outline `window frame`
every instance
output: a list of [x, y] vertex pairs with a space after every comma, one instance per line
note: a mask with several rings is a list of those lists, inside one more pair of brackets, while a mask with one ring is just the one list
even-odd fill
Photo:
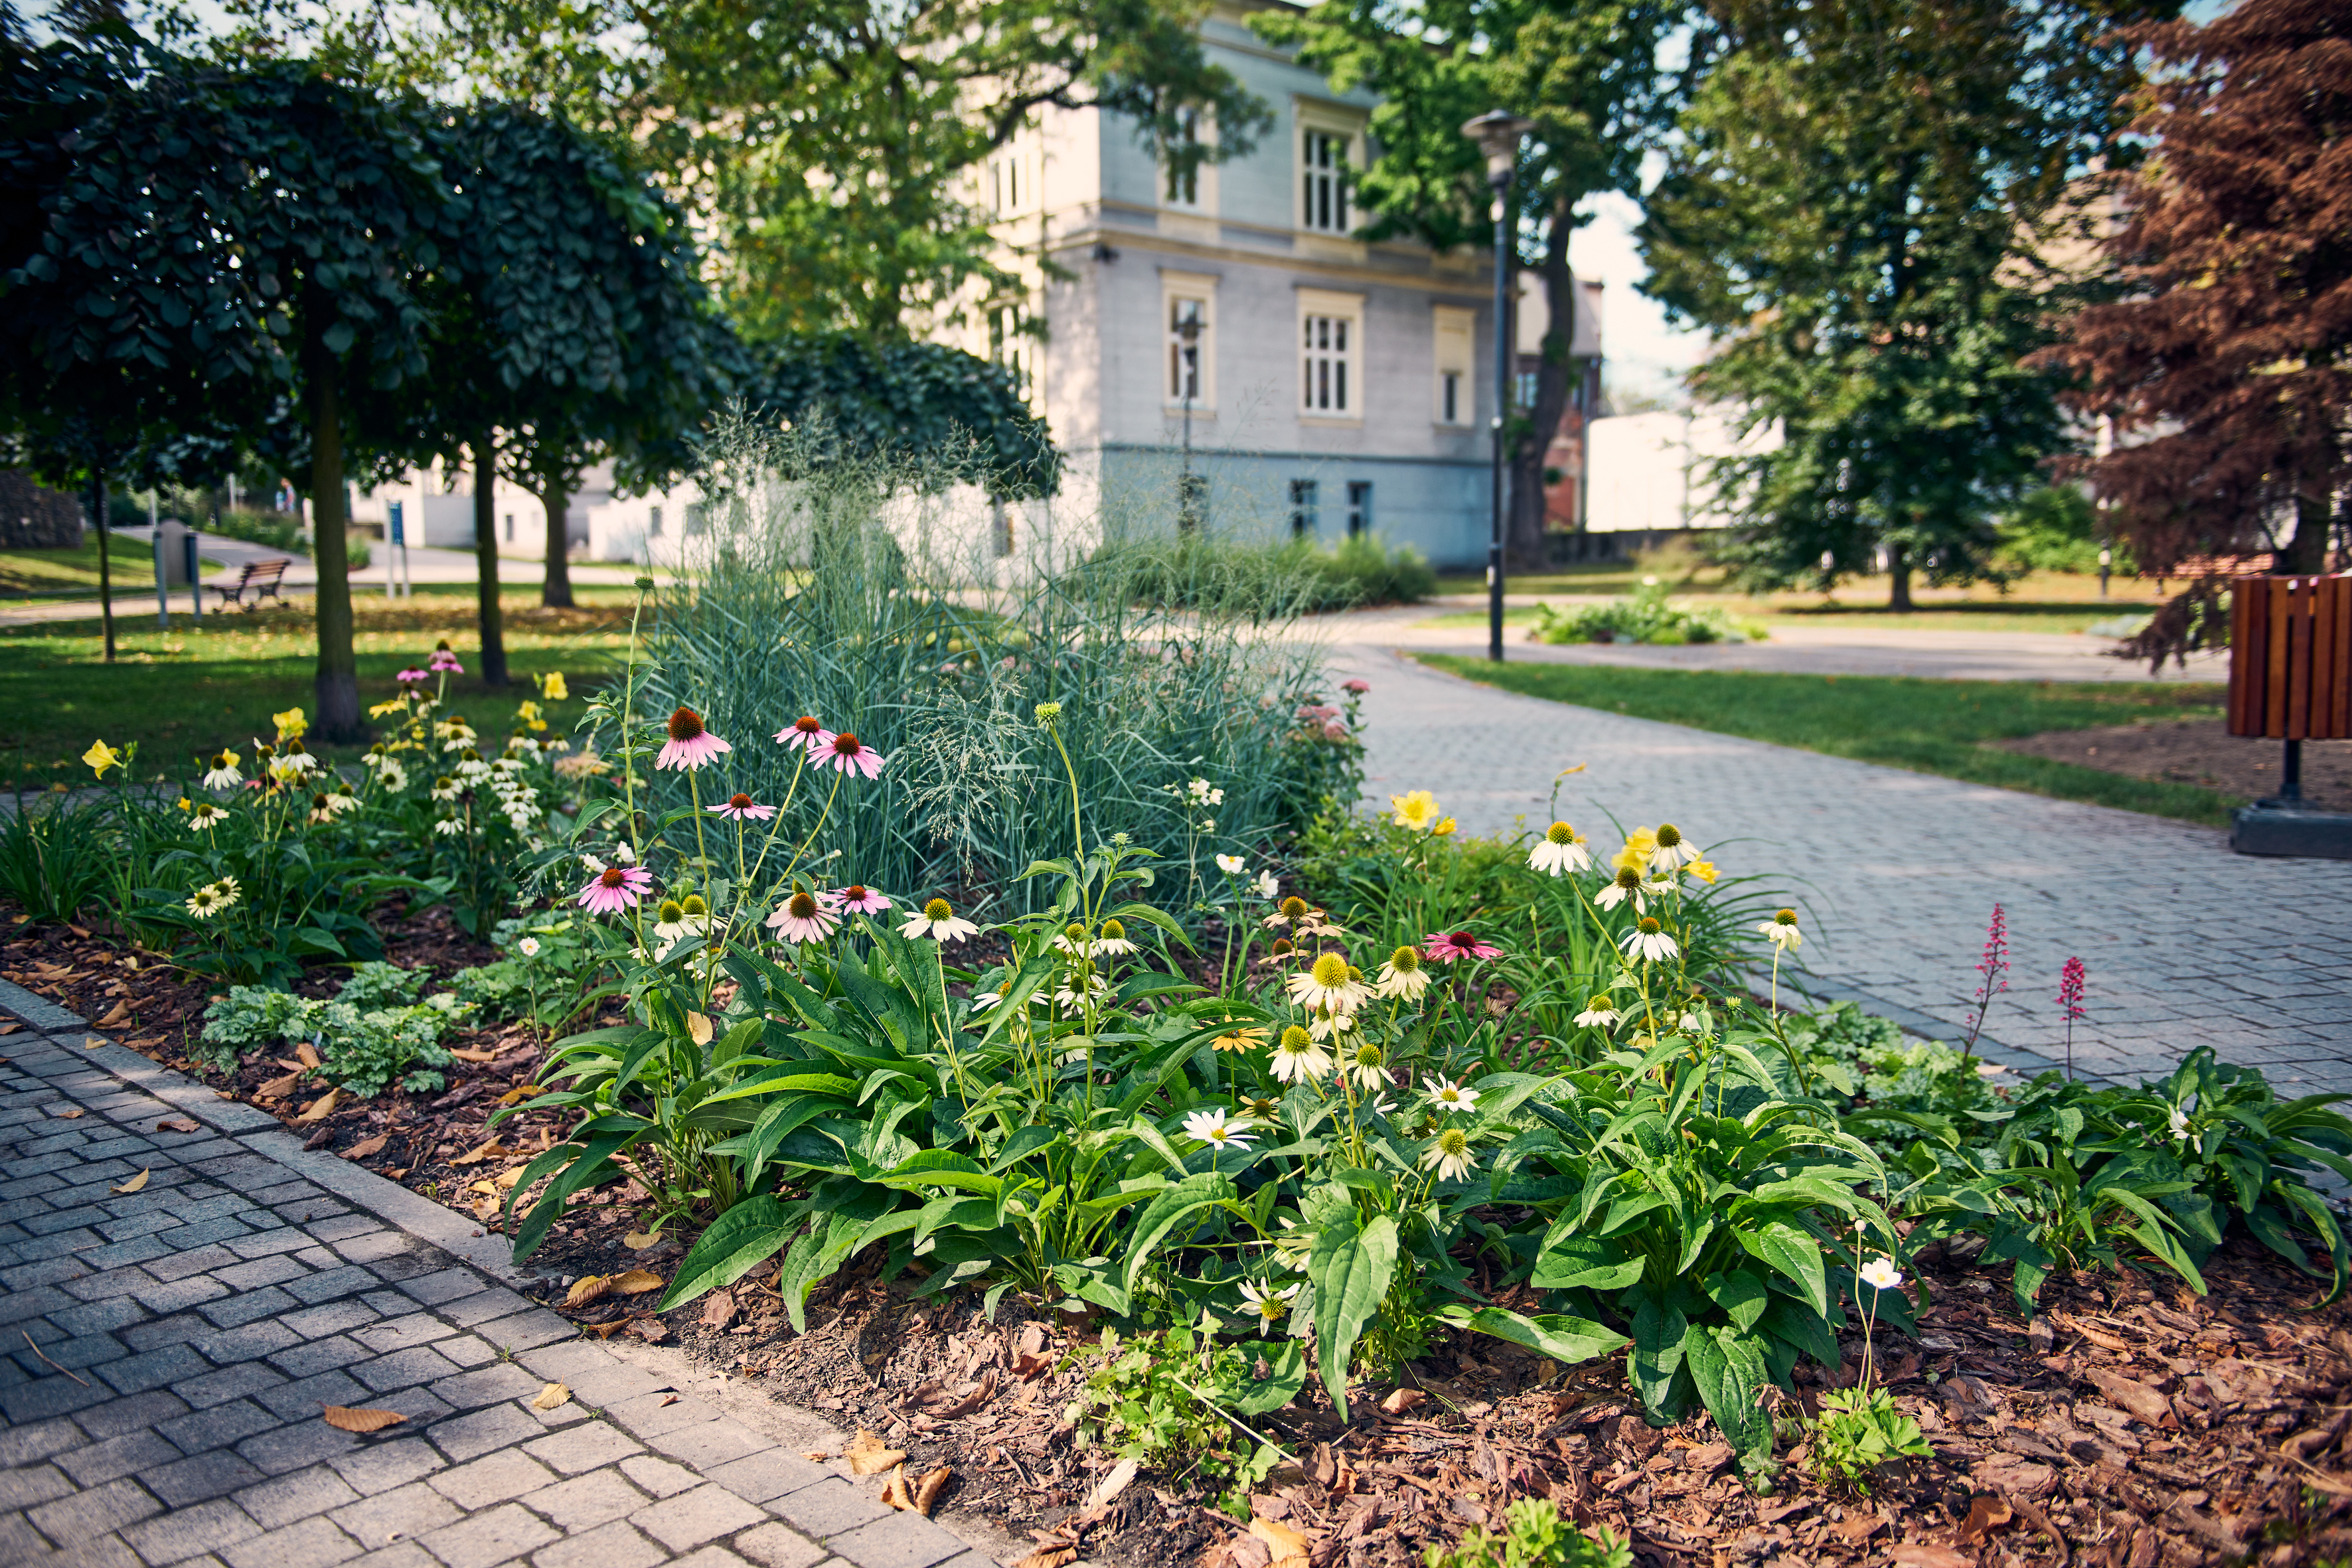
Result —
[[[1363, 115], [1312, 100], [1295, 100], [1290, 147], [1294, 171], [1291, 184], [1295, 228], [1303, 234], [1337, 241], [1351, 238], [1357, 225], [1353, 188], [1369, 161], [1369, 142]], [[1328, 152], [1336, 145], [1337, 162], [1318, 163], [1318, 150]]]
[[[1159, 171], [1160, 206], [1171, 212], [1205, 216], [1214, 216], [1218, 208], [1217, 165], [1213, 157], [1203, 159], [1193, 171], [1190, 194], [1181, 195], [1175, 188], [1177, 177], [1172, 164], [1162, 159]], [[1213, 149], [1217, 144], [1215, 121], [1204, 110], [1195, 108], [1179, 111], [1191, 143]]]
[[1176, 310], [1184, 303], [1198, 306], [1202, 321], [1194, 369], [1198, 386], [1190, 406], [1194, 417], [1213, 413], [1216, 407], [1217, 319], [1216, 314], [1217, 278], [1213, 276], [1162, 270], [1158, 332], [1161, 349], [1161, 400], [1166, 410], [1181, 413], [1186, 405], [1176, 373], [1181, 341], [1176, 332]]
[[[1364, 295], [1298, 289], [1294, 345], [1301, 368], [1297, 410], [1302, 419], [1360, 424], [1365, 416], [1366, 310]], [[1337, 332], [1318, 332], [1318, 321], [1339, 327]]]
[[1290, 505], [1289, 520], [1293, 539], [1319, 538], [1319, 481], [1315, 478], [1291, 479], [1288, 486]]
[[[1465, 429], [1475, 426], [1477, 410], [1475, 367], [1476, 345], [1476, 311], [1462, 306], [1437, 305], [1433, 308], [1433, 423], [1447, 429]], [[1454, 378], [1454, 406], [1450, 412], [1447, 404], [1448, 378]]]

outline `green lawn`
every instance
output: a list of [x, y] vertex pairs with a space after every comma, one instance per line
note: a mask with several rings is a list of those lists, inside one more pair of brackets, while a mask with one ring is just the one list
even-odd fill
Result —
[[2211, 684], [2005, 682], [1643, 669], [1619, 667], [1506, 664], [1451, 656], [1421, 656], [1429, 666], [1515, 692], [1972, 782], [2221, 826], [2240, 799], [2197, 786], [2140, 780], [1979, 744], [1996, 739], [2150, 720], [2219, 716], [2223, 688]]
[[[205, 616], [199, 630], [181, 613], [168, 633], [155, 627], [152, 615], [117, 615], [119, 662], [106, 666], [97, 621], [0, 628], [0, 785], [86, 782], [87, 772], [77, 759], [94, 738], [142, 745], [141, 775], [175, 768], [196, 752], [270, 734], [269, 714], [292, 706], [314, 710], [315, 628], [306, 598], [282, 609]], [[626, 638], [630, 589], [580, 588], [581, 608], [544, 611], [529, 594], [504, 596], [509, 663], [519, 680], [510, 689], [492, 694], [480, 682], [472, 584], [429, 584], [402, 602], [355, 594], [356, 645], [363, 705], [392, 696], [397, 669], [423, 663], [437, 638], [447, 637], [468, 670], [451, 684], [452, 704], [491, 734], [502, 734], [516, 703], [533, 693], [520, 678], [560, 669], [571, 678], [572, 700], [549, 715], [552, 733], [566, 733], [583, 705], [590, 676], [614, 667]]]
[[[1997, 632], [2084, 633], [2100, 623], [2146, 611], [2147, 606], [2136, 601], [2094, 603], [2004, 600], [1941, 604], [1901, 615], [1868, 605], [1836, 603], [1775, 606], [1771, 601], [1728, 595], [1696, 593], [1675, 596], [1693, 603], [1718, 605], [1738, 616], [1754, 617], [1770, 626], [1799, 626], [1844, 628]], [[1486, 611], [1449, 612], [1417, 624], [1423, 626], [1453, 628], [1483, 627], [1488, 624]], [[1506, 625], [1532, 625], [1538, 617], [1535, 607], [1507, 607]]]
[[[0, 551], [0, 600], [96, 597], [100, 580], [98, 544], [94, 534], [75, 549], [30, 549]], [[119, 595], [127, 592], [152, 591], [153, 567], [151, 548], [142, 541], [110, 535], [109, 563], [112, 590]], [[185, 603], [185, 588], [173, 590], [181, 605]], [[205, 557], [205, 567], [218, 566], [219, 563]]]

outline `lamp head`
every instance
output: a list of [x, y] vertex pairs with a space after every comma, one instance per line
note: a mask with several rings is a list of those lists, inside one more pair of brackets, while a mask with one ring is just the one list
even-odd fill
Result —
[[1484, 153], [1490, 180], [1498, 184], [1513, 171], [1520, 145], [1533, 122], [1497, 109], [1465, 122], [1462, 132], [1478, 144]]

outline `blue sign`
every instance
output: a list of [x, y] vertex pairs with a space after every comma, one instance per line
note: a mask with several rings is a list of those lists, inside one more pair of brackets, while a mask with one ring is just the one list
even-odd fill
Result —
[[388, 503], [389, 543], [404, 548], [404, 502], [393, 500]]

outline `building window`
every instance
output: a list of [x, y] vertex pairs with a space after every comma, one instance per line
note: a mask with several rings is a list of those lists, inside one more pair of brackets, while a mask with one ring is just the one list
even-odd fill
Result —
[[1440, 425], [1469, 425], [1474, 414], [1473, 384], [1475, 312], [1465, 308], [1440, 306], [1433, 310], [1433, 416]]
[[659, 505], [649, 508], [648, 538], [657, 538], [662, 536], [664, 524], [663, 509]]
[[1515, 374], [1514, 402], [1516, 407], [1532, 410], [1536, 405], [1539, 391], [1540, 373], [1536, 371], [1521, 371]]
[[1347, 486], [1347, 533], [1351, 537], [1368, 534], [1373, 531], [1372, 508], [1373, 484], [1369, 481], [1349, 481]]
[[993, 556], [998, 559], [1009, 557], [1013, 552], [1014, 544], [1013, 520], [1006, 504], [1002, 499], [992, 499], [992, 548]]
[[1017, 391], [1024, 397], [1031, 395], [1034, 340], [1026, 330], [1025, 311], [1019, 303], [1007, 303], [988, 310], [989, 359], [1011, 371]]
[[1352, 345], [1354, 321], [1349, 316], [1310, 313], [1303, 317], [1304, 353], [1303, 357], [1302, 405], [1306, 412], [1343, 416], [1350, 412], [1349, 369], [1354, 352]]
[[685, 509], [684, 530], [685, 537], [691, 538], [702, 535], [707, 530], [707, 509], [704, 503], [691, 503]]
[[513, 542], [516, 536], [514, 514], [504, 514], [504, 538], [507, 542]]
[[1310, 537], [1318, 531], [1319, 521], [1318, 498], [1318, 483], [1314, 479], [1293, 479], [1289, 484], [1291, 529], [1295, 537]]
[[1006, 149], [992, 158], [988, 163], [989, 200], [992, 210], [999, 217], [1022, 212], [1032, 199], [1029, 174], [1025, 167], [1025, 155], [1018, 149]]
[[1348, 181], [1351, 136], [1346, 133], [1311, 127], [1302, 130], [1302, 228], [1321, 233], [1344, 234], [1349, 230]]
[[1206, 301], [1196, 298], [1171, 296], [1169, 300], [1169, 325], [1168, 331], [1169, 366], [1168, 395], [1170, 402], [1204, 402], [1205, 386], [1201, 374], [1207, 336]]
[[[1180, 165], [1172, 160], [1166, 172], [1165, 200], [1168, 205], [1196, 208], [1200, 205], [1201, 167], [1197, 162], [1189, 162]], [[1186, 110], [1179, 111], [1176, 142], [1180, 150], [1188, 152], [1198, 147], [1200, 141], [1200, 121], [1198, 110]]]

